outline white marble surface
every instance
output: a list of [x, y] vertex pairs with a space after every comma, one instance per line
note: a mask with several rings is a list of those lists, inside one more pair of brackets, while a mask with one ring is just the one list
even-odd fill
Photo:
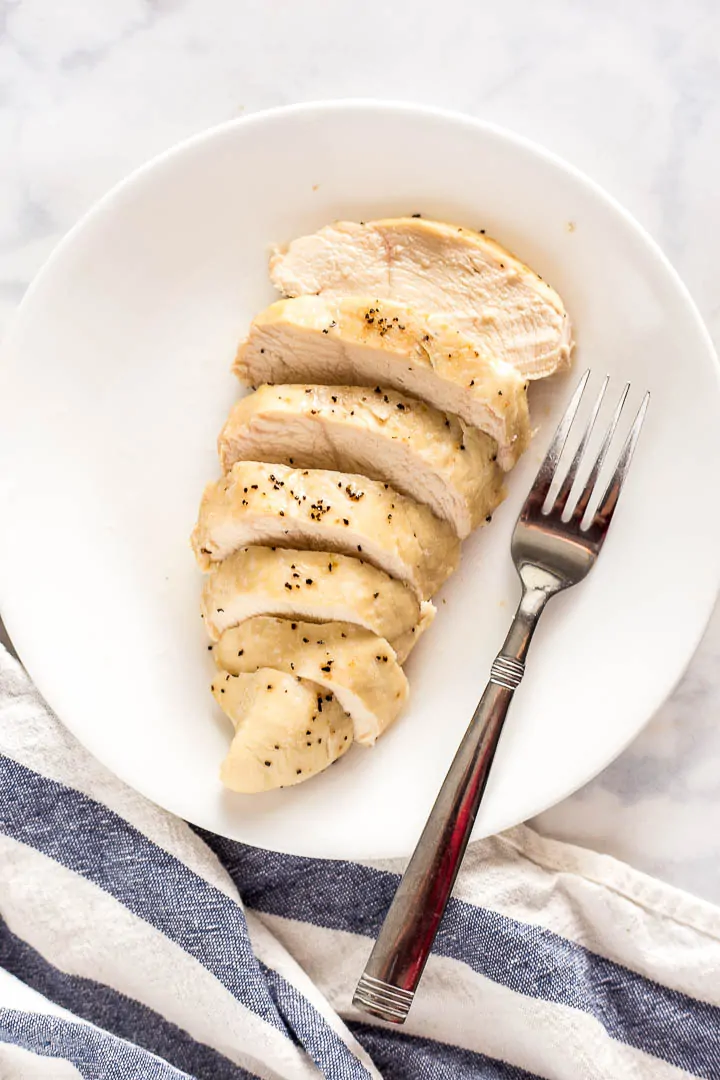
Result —
[[[0, 334], [32, 277], [60, 237], [105, 190], [135, 166], [187, 135], [240, 114], [294, 101], [347, 96], [390, 97], [450, 107], [511, 127], [569, 159], [613, 193], [655, 236], [687, 282], [717, 343], [720, 339], [720, 295], [715, 268], [720, 241], [720, 8], [716, 0], [544, 0], [504, 0], [502, 4], [463, 0], [385, 0], [303, 0], [62, 0], [0, 0]], [[592, 784], [536, 821], [542, 831], [595, 847], [720, 903], [720, 614], [716, 616], [681, 687], [633, 745]]]

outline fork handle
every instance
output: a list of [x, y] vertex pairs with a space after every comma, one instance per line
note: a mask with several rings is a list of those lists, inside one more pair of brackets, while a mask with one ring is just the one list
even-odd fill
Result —
[[517, 612], [501, 652], [494, 661], [488, 683], [446, 777], [421, 836], [394, 897], [353, 998], [353, 1005], [386, 1021], [402, 1024], [408, 1013], [450, 896], [469, 840], [513, 694], [522, 679], [527, 651], [538, 619], [550, 594], [542, 589], [525, 589]]

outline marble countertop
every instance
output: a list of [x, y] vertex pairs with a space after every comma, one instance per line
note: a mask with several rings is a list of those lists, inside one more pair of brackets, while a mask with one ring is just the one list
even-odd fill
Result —
[[[52, 6], [41, 0], [0, 0], [0, 335], [33, 276], [62, 235], [98, 197], [127, 172], [180, 139], [216, 123], [263, 108], [297, 101], [350, 96], [402, 99], [457, 109], [511, 128], [572, 161], [618, 198], [658, 240], [688, 285], [717, 344], [720, 340], [720, 302], [715, 269], [720, 239], [720, 6], [713, 0], [607, 0], [601, 5], [573, 0], [511, 0], [491, 5], [470, 0], [396, 1], [307, 0], [301, 4], [252, 0], [70, 0]], [[591, 784], [535, 821], [540, 831], [599, 849], [718, 903], [720, 897], [720, 616], [718, 612], [677, 692], [626, 752]]]

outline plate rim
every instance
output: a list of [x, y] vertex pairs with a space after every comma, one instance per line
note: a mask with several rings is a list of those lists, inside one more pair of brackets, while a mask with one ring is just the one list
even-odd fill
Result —
[[[350, 97], [313, 100], [268, 108], [213, 125], [171, 145], [137, 166], [114, 184], [92, 204], [59, 240], [35, 274], [11, 318], [9, 327], [0, 345], [0, 381], [8, 376], [8, 361], [24, 317], [36, 294], [53, 271], [55, 264], [80, 234], [148, 173], [193, 149], [236, 130], [305, 114], [371, 110], [409, 115], [451, 123], [513, 145], [541, 159], [574, 179], [623, 221], [660, 265], [692, 320], [698, 337], [712, 363], [717, 385], [720, 390], [720, 360], [709, 331], [688, 287], [654, 237], [613, 195], [571, 162], [524, 135], [503, 126], [460, 111], [401, 100], [369, 97]], [[654, 705], [641, 725], [608, 755], [594, 764], [580, 780], [574, 779], [549, 804], [543, 799], [521, 818], [512, 818], [497, 831], [504, 832], [559, 804], [586, 785], [620, 756], [648, 725], [681, 682], [704, 637], [720, 593], [720, 563], [714, 581], [709, 582], [702, 617], [673, 682], [658, 693]], [[26, 664], [23, 658], [23, 631], [18, 635], [13, 632], [13, 604], [8, 616], [4, 598], [0, 595], [0, 614], [22, 664], [50, 711], [55, 711], [42, 692], [42, 679], [33, 674], [34, 663]], [[115, 777], [157, 806], [152, 794], [107, 763], [95, 747], [79, 737], [72, 726], [58, 717], [60, 722], [78, 743]], [[354, 860], [405, 857], [411, 853], [407, 850], [379, 855], [360, 843], [353, 846], [353, 856], [317, 854], [306, 857], [338, 860], [350, 858]], [[170, 806], [171, 800], [166, 800], [161, 808], [187, 822], [192, 820]], [[297, 855], [296, 851], [279, 844], [267, 850]], [[475, 827], [470, 841], [481, 839], [488, 834], [484, 829]], [[249, 843], [231, 836], [237, 843]]]

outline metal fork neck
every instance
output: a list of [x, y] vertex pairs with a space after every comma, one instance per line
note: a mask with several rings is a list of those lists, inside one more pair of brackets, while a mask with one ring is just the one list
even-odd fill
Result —
[[529, 587], [523, 584], [523, 593], [516, 613], [500, 653], [500, 657], [511, 657], [523, 665], [539, 618], [546, 604], [554, 592], [536, 587]]

